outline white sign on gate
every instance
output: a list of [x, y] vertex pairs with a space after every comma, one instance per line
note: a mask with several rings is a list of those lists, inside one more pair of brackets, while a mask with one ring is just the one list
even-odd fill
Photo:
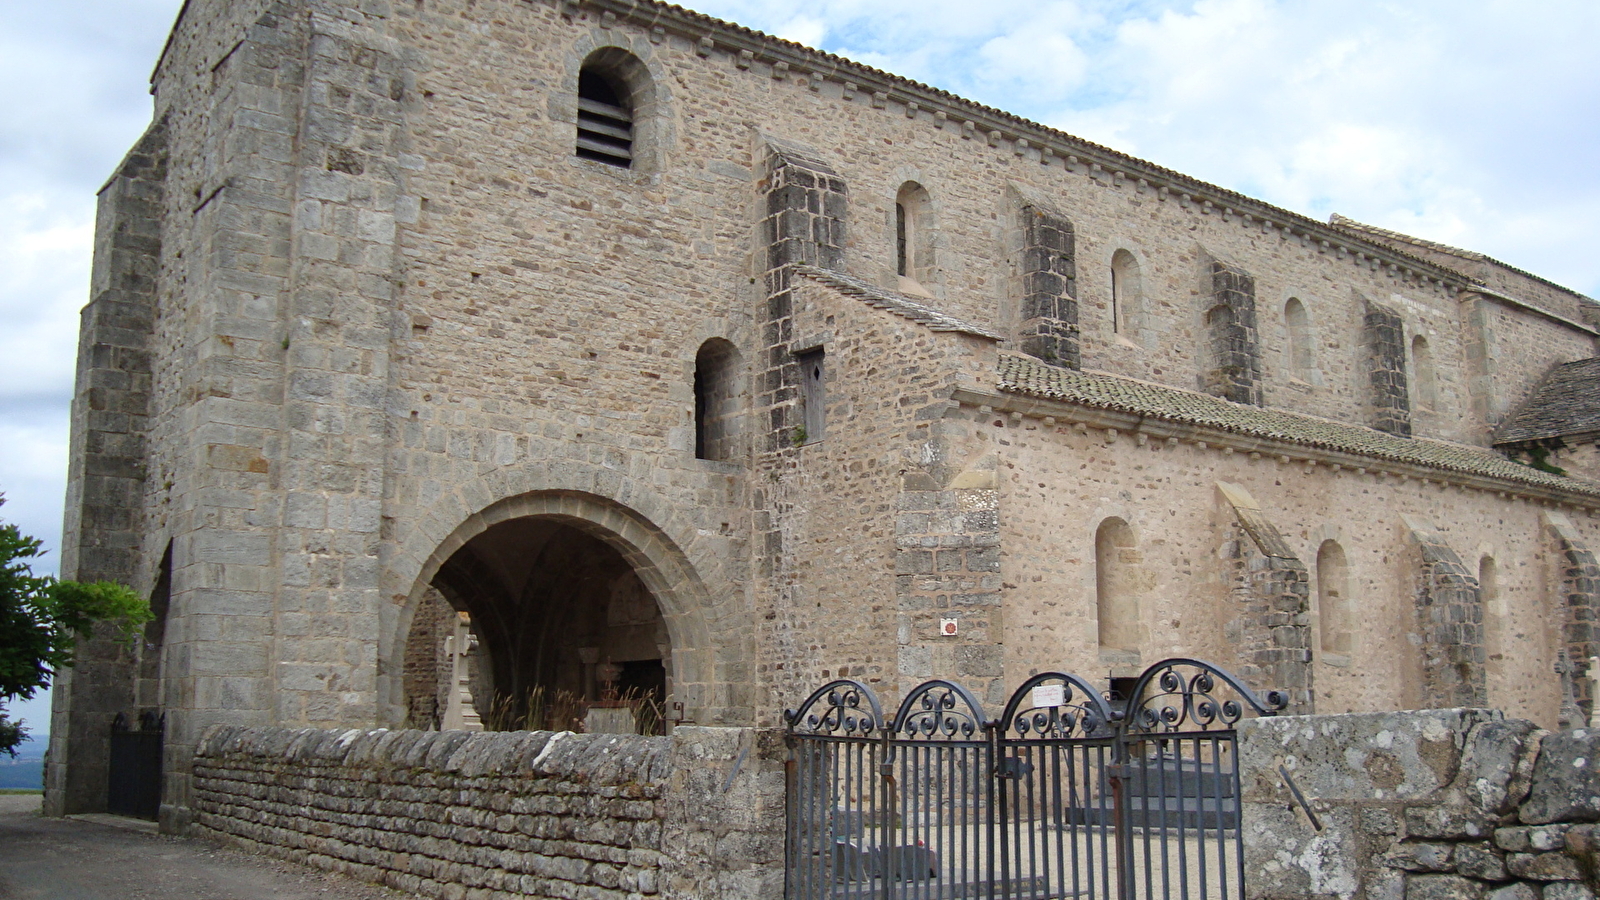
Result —
[[1065, 703], [1065, 685], [1036, 685], [1030, 692], [1031, 705], [1035, 708], [1043, 708], [1060, 706]]

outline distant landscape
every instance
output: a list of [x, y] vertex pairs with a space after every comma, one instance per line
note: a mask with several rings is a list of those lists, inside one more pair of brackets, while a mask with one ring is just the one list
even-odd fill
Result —
[[18, 756], [14, 759], [5, 753], [0, 753], [0, 789], [42, 789], [44, 756], [48, 746], [48, 736], [37, 735], [32, 737], [18, 748]]

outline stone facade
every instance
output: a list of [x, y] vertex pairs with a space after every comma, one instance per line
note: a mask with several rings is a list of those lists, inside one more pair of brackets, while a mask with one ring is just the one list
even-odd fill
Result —
[[[208, 727], [397, 728], [438, 689], [419, 675], [436, 595], [470, 616], [490, 680], [477, 707], [526, 709], [536, 688], [591, 701], [622, 687], [658, 699], [673, 724], [764, 725], [826, 677], [859, 677], [889, 698], [926, 677], [959, 676], [990, 701], [1041, 669], [1125, 676], [1166, 655], [1200, 656], [1292, 691], [1300, 708], [1331, 712], [1466, 702], [1461, 690], [1550, 726], [1562, 715], [1561, 657], [1584, 666], [1597, 597], [1572, 547], [1600, 541], [1600, 483], [1515, 464], [1491, 450], [1492, 432], [1552, 366], [1595, 356], [1594, 302], [1525, 274], [1345, 222], [1321, 223], [908, 81], [664, 4], [615, 0], [363, 0], [197, 0], [188, 4], [154, 74], [157, 122], [103, 191], [94, 296], [84, 318], [63, 574], [171, 586], [165, 625], [134, 660], [95, 646], [57, 693], [48, 805], [57, 814], [103, 806], [105, 737], [115, 712], [149, 706], [167, 714], [166, 824], [182, 828], [194, 806], [191, 751]], [[1408, 517], [1429, 522], [1471, 579], [1488, 564], [1498, 575], [1481, 621], [1433, 622]], [[1336, 654], [1316, 642], [1328, 590], [1314, 563], [1329, 542], [1343, 551], [1352, 637]], [[627, 127], [628, 166], [578, 154], [578, 122], [599, 108]], [[1429, 349], [1430, 406], [1409, 402], [1417, 338]], [[895, 229], [912, 222], [916, 265], [903, 276]], [[153, 668], [157, 696], [135, 698], [130, 684]], [[1439, 608], [1471, 615], [1466, 595]]]

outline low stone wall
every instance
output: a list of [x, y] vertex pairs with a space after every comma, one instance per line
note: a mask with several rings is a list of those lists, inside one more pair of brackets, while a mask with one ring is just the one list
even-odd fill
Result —
[[529, 896], [613, 900], [645, 898], [781, 897], [783, 870], [783, 743], [779, 732], [681, 726], [670, 737], [588, 734], [304, 730], [226, 727], [212, 729], [200, 743], [194, 765], [196, 833], [424, 896], [480, 899]]
[[[1241, 723], [1240, 760], [1247, 895], [1254, 900], [1347, 900], [1593, 900], [1600, 880], [1596, 849], [1600, 839], [1600, 757], [1600, 729], [1547, 734], [1524, 720], [1509, 720], [1492, 710], [1447, 709], [1355, 715], [1267, 718]], [[1306, 800], [1304, 806], [1292, 795], [1291, 779]]]

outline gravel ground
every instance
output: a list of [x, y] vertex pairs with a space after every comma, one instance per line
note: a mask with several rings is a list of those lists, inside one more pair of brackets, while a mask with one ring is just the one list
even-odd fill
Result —
[[0, 900], [252, 900], [399, 900], [408, 895], [300, 866], [221, 847], [202, 840], [171, 837], [89, 821], [40, 817], [40, 795], [0, 795]]

